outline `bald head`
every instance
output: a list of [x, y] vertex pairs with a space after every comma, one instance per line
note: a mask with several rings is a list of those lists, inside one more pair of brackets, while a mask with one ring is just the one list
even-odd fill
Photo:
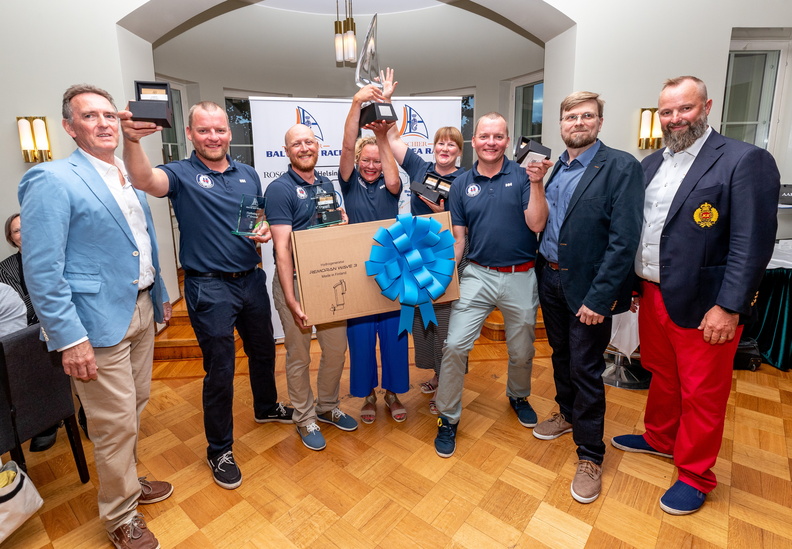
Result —
[[315, 136], [312, 130], [304, 124], [298, 123], [288, 129], [284, 138], [284, 145], [288, 148], [291, 142], [308, 138], [315, 139]]
[[284, 148], [289, 159], [293, 169], [304, 177], [312, 172], [318, 160], [320, 147], [318, 142], [313, 132], [308, 126], [301, 124], [296, 124], [286, 132], [284, 140]]

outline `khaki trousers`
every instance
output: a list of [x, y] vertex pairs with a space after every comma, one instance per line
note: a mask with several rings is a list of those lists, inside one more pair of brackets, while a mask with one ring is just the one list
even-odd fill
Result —
[[137, 473], [137, 445], [141, 414], [149, 399], [154, 345], [153, 305], [149, 291], [138, 294], [136, 306], [128, 331], [120, 343], [114, 346], [94, 349], [98, 371], [98, 379], [90, 382], [72, 381], [86, 414], [91, 441], [94, 445], [94, 458], [99, 481], [98, 501], [99, 516], [108, 532], [114, 531], [117, 527], [133, 518], [136, 513], [137, 503], [141, 491]]
[[[286, 350], [286, 368], [288, 391], [291, 403], [295, 410], [293, 420], [297, 426], [304, 426], [316, 421], [316, 415], [332, 410], [339, 405], [340, 378], [343, 371], [347, 346], [346, 322], [342, 321], [316, 325], [316, 334], [322, 351], [317, 377], [317, 400], [314, 408], [314, 397], [310, 380], [310, 345], [312, 333], [312, 328], [303, 329], [297, 324], [286, 303], [280, 280], [276, 269], [273, 284], [273, 299], [284, 329], [284, 342]], [[299, 293], [293, 279], [290, 283], [295, 285], [295, 296]]]

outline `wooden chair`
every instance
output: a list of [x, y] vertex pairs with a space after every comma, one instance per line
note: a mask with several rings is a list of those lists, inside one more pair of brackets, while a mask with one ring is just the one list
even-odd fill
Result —
[[[90, 479], [74, 408], [70, 378], [63, 372], [60, 353], [47, 351], [45, 343], [40, 340], [40, 326], [36, 324], [0, 338], [0, 407], [0, 426], [6, 434], [0, 436], [0, 452], [10, 451], [12, 457], [22, 469], [27, 470], [21, 444], [44, 430], [63, 420], [81, 481], [86, 484]], [[10, 419], [13, 446], [8, 447], [7, 428], [2, 427], [7, 412]]]

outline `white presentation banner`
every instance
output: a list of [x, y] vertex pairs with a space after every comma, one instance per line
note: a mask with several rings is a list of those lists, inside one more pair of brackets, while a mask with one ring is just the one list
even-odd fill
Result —
[[[289, 128], [300, 123], [310, 126], [321, 145], [319, 160], [315, 170], [332, 181], [337, 191], [341, 195], [338, 179], [338, 168], [343, 138], [343, 128], [351, 103], [350, 99], [295, 98], [271, 97], [250, 97], [255, 169], [261, 178], [264, 189], [274, 180], [286, 172], [289, 162], [284, 149], [284, 135]], [[437, 129], [444, 126], [461, 127], [461, 97], [402, 97], [391, 100], [399, 119], [397, 123], [401, 137], [409, 147], [427, 161], [433, 161], [433, 138]], [[270, 296], [274, 269], [272, 244], [262, 245], [262, 261], [267, 277]], [[409, 212], [410, 204], [409, 180], [402, 170], [403, 192], [399, 202], [400, 212]], [[283, 330], [273, 304], [272, 316], [275, 338], [283, 338]], [[363, 134], [371, 133], [364, 129]]]

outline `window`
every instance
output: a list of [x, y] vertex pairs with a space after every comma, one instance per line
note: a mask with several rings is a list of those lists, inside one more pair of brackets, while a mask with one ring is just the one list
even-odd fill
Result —
[[167, 163], [175, 160], [179, 160], [187, 158], [187, 147], [185, 135], [184, 111], [182, 97], [182, 91], [171, 83], [171, 102], [173, 113], [173, 127], [162, 129], [162, 143], [163, 163]]
[[730, 51], [721, 128], [721, 133], [729, 137], [751, 143], [768, 150], [771, 128], [771, 117], [779, 66], [780, 50], [759, 50], [741, 51]]
[[461, 120], [460, 127], [464, 143], [463, 154], [460, 160], [460, 166], [470, 170], [473, 165], [473, 155], [472, 140], [475, 121], [474, 114], [475, 96], [471, 94], [462, 96], [461, 107]]
[[542, 128], [543, 90], [543, 82], [535, 82], [529, 84], [519, 85], [515, 87], [514, 95], [515, 97], [514, 114], [514, 138], [516, 139], [522, 136], [541, 142]]
[[233, 139], [229, 148], [229, 154], [235, 161], [254, 166], [252, 127], [250, 105], [249, 99], [226, 97], [226, 109], [228, 116]]

